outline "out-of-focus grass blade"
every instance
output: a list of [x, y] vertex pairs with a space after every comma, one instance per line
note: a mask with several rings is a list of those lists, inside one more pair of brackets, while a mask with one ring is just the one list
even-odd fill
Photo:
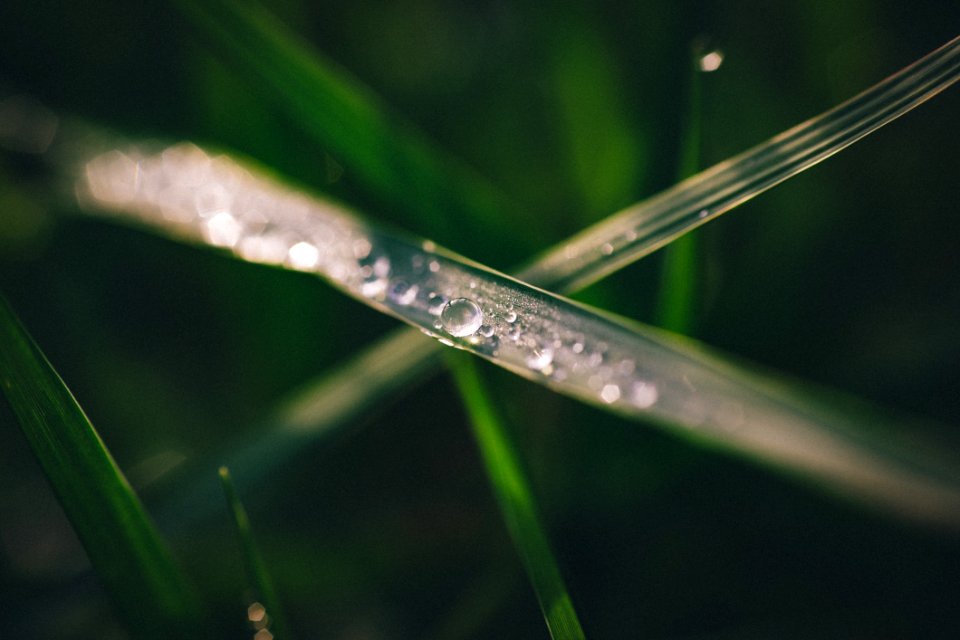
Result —
[[201, 605], [195, 590], [175, 564], [170, 553], [102, 441], [65, 385], [18, 321], [4, 299], [0, 297], [0, 384], [25, 436], [43, 468], [92, 563], [132, 634], [142, 637], [201, 637]]
[[239, 497], [227, 466], [219, 468], [219, 477], [236, 529], [248, 577], [254, 587], [262, 609], [251, 605], [250, 620], [260, 628], [268, 629], [274, 638], [281, 640], [290, 638], [285, 620], [273, 582], [259, 548], [255, 542], [246, 510]]
[[459, 355], [449, 359], [454, 377], [470, 417], [487, 473], [508, 528], [522, 559], [535, 591], [552, 637], [557, 640], [585, 638], [583, 632], [545, 534], [539, 522], [533, 497], [517, 456], [507, 436], [506, 429], [489, 398], [475, 363], [468, 358]]
[[498, 235], [499, 245], [517, 243], [527, 231], [523, 225], [510, 224], [507, 216], [516, 215], [518, 207], [479, 176], [438, 151], [399, 116], [392, 113], [367, 87], [313, 49], [261, 6], [249, 1], [202, 0], [198, 2], [180, 0], [175, 3], [204, 40], [227, 58], [231, 68], [263, 86], [281, 109], [285, 110], [359, 181], [388, 207], [398, 207], [435, 237], [439, 234], [464, 240], [509, 227], [512, 235]]
[[[690, 233], [677, 239], [665, 248], [664, 253], [659, 298], [657, 324], [664, 329], [689, 336], [695, 325], [695, 301], [697, 297], [699, 238], [698, 234]], [[699, 47], [695, 45], [689, 70], [688, 92], [685, 119], [683, 128], [677, 179], [681, 181], [695, 174], [699, 166], [702, 120], [701, 109], [702, 97], [700, 55]]]

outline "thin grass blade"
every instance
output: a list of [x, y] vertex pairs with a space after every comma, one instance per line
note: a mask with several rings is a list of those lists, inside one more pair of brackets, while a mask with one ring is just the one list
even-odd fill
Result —
[[[692, 230], [719, 212], [705, 207], [724, 201], [729, 208], [812, 166], [940, 92], [956, 80], [959, 70], [960, 39], [955, 39], [929, 55], [840, 106], [790, 130], [745, 153], [689, 179], [671, 189], [604, 220], [571, 241], [558, 244], [516, 274], [521, 280], [562, 293], [572, 293], [598, 280], [608, 272], [651, 253], [676, 235]], [[335, 372], [311, 384], [292, 397], [269, 423], [274, 426], [268, 447], [260, 440], [240, 446], [230, 463], [247, 472], [263, 473], [268, 467], [262, 463], [266, 450], [274, 451], [278, 460], [305, 442], [331, 432], [392, 393], [415, 383], [440, 365], [437, 346], [412, 332], [394, 334], [372, 345]], [[402, 365], [391, 367], [391, 376], [376, 375], [384, 369], [367, 367], [370, 362], [394, 362], [392, 354], [403, 353]], [[364, 394], [342, 393], [350, 379], [365, 375]], [[261, 464], [244, 464], [255, 457]]]
[[[664, 252], [657, 312], [657, 325], [672, 332], [689, 335], [695, 325], [695, 302], [697, 298], [699, 275], [699, 236], [689, 233], [678, 238], [666, 247]], [[702, 119], [701, 109], [702, 97], [703, 52], [698, 45], [694, 45], [688, 72], [689, 76], [687, 102], [682, 134], [677, 175], [678, 182], [697, 173], [699, 165]]]
[[809, 400], [699, 347], [653, 329], [608, 316], [486, 268], [424, 241], [373, 228], [334, 203], [315, 200], [258, 176], [224, 156], [211, 157], [194, 146], [176, 146], [156, 155], [114, 152], [93, 159], [87, 166], [85, 187], [92, 202], [170, 234], [228, 249], [241, 258], [316, 273], [358, 300], [413, 325], [444, 344], [468, 350], [518, 374], [572, 396], [625, 415], [651, 419], [685, 433], [809, 477], [896, 512], [922, 520], [960, 525], [960, 486], [954, 465], [938, 471], [935, 458], [912, 448], [909, 461], [886, 447], [854, 418], [831, 410], [811, 411]]
[[[481, 177], [438, 150], [401, 117], [390, 111], [370, 89], [313, 49], [262, 6], [250, 1], [200, 0], [174, 2], [203, 40], [229, 61], [231, 68], [267, 91], [266, 95], [289, 114], [358, 180], [388, 207], [401, 207], [413, 223], [449, 237], [466, 240], [493, 227], [506, 228], [509, 214], [515, 216], [520, 208]], [[527, 232], [514, 228], [513, 237], [501, 237], [499, 243], [514, 242]]]
[[506, 427], [491, 401], [475, 363], [465, 357], [449, 358], [451, 370], [470, 418], [487, 473], [508, 529], [517, 548], [536, 594], [552, 638], [556, 640], [575, 640], [585, 638], [543, 528], [540, 523], [534, 499], [517, 454], [509, 439]]
[[645, 256], [787, 179], [815, 165], [910, 111], [952, 85], [960, 78], [960, 36], [849, 100], [735, 157], [714, 166], [643, 202], [628, 208], [588, 228], [560, 246], [550, 249], [519, 274], [521, 279], [561, 292], [577, 290]]
[[259, 601], [251, 605], [250, 621], [260, 629], [267, 629], [273, 638], [285, 640], [290, 638], [283, 611], [270, 573], [254, 537], [247, 512], [240, 499], [228, 467], [220, 467], [218, 474], [237, 534], [248, 578], [252, 584]]
[[177, 637], [203, 637], [200, 600], [194, 588], [175, 564], [167, 547], [101, 439], [60, 378], [18, 321], [4, 299], [0, 298], [0, 385], [23, 431], [82, 543], [96, 571], [131, 633], [138, 637], [158, 638]]

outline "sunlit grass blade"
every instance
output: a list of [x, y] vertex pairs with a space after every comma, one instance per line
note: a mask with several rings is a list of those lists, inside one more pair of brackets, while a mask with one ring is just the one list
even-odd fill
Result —
[[[183, 0], [175, 3], [203, 39], [229, 60], [231, 68], [265, 89], [265, 95], [291, 114], [297, 122], [340, 162], [353, 178], [361, 182], [387, 207], [401, 207], [410, 220], [431, 231], [464, 240], [489, 232], [491, 228], [506, 228], [508, 217], [517, 215], [518, 207], [478, 175], [447, 157], [383, 104], [369, 89], [316, 51], [261, 6], [249, 1], [204, 0], [197, 2]], [[501, 237], [499, 243], [515, 243], [529, 232], [512, 226], [512, 237]]]
[[[610, 270], [626, 265], [627, 260], [610, 261], [613, 255], [638, 259], [657, 249], [677, 233], [691, 230], [702, 221], [701, 208], [712, 202], [729, 201], [735, 204], [818, 162], [937, 93], [956, 79], [958, 68], [957, 57], [960, 40], [954, 41], [839, 107], [782, 134], [755, 149], [719, 165], [594, 226], [574, 242], [559, 243], [517, 274], [522, 280], [562, 293], [571, 293], [598, 280]], [[287, 428], [275, 429], [276, 436], [264, 436], [273, 443], [283, 440], [283, 447], [270, 447], [278, 460], [303, 442], [331, 432], [395, 390], [403, 388], [438, 363], [437, 348], [411, 332], [405, 336], [396, 335], [366, 348], [360, 355], [292, 400], [297, 416], [297, 441], [286, 437]], [[348, 386], [340, 381], [354, 379], [371, 361], [388, 362], [393, 351], [405, 354], [403, 362], [390, 377], [371, 375], [365, 379], [363, 394], [341, 392]], [[241, 447], [232, 464], [255, 457], [261, 459], [267, 449], [260, 441]], [[282, 414], [269, 423], [287, 425], [290, 417]], [[651, 221], [634, 231], [633, 223], [639, 220]], [[769, 173], [771, 167], [780, 167], [780, 173]], [[266, 465], [256, 465], [261, 472]]]
[[0, 383], [6, 398], [105, 588], [115, 603], [130, 632], [135, 636], [157, 638], [203, 636], [200, 601], [194, 589], [174, 562], [168, 549], [102, 441], [65, 385], [15, 317], [5, 300], [0, 297]]
[[252, 604], [249, 611], [250, 621], [259, 629], [266, 629], [271, 633], [271, 637], [285, 640], [290, 638], [282, 609], [269, 571], [258, 546], [255, 541], [246, 510], [240, 499], [230, 473], [227, 467], [220, 467], [218, 474], [236, 530], [248, 577], [254, 588], [258, 601]]
[[653, 252], [694, 229], [842, 150], [938, 94], [960, 78], [960, 36], [849, 100], [735, 157], [714, 166], [641, 203], [628, 208], [586, 229], [564, 244], [548, 251], [520, 273], [520, 278], [563, 293], [579, 289]]
[[552, 637], [556, 640], [585, 638], [543, 528], [540, 524], [534, 499], [517, 454], [509, 439], [505, 425], [491, 402], [475, 363], [467, 358], [449, 358], [453, 375], [467, 410], [486, 470], [508, 529], [521, 557], [536, 594]]
[[864, 425], [840, 412], [810, 412], [809, 401], [724, 360], [652, 329], [613, 318], [508, 277], [439, 248], [432, 243], [377, 230], [334, 203], [315, 200], [253, 174], [225, 156], [212, 158], [194, 146], [177, 146], [156, 155], [114, 152], [96, 158], [87, 165], [85, 189], [93, 203], [186, 239], [228, 248], [242, 258], [317, 273], [341, 290], [375, 308], [412, 324], [445, 344], [468, 350], [527, 378], [596, 405], [636, 417], [650, 418], [684, 432], [810, 477], [891, 510], [917, 518], [955, 523], [960, 519], [960, 484], [937, 476], [932, 458], [913, 450], [906, 465], [900, 454], [888, 455]]
[[[695, 325], [696, 302], [699, 288], [699, 235], [687, 234], [678, 238], [664, 249], [657, 314], [657, 325], [672, 332], [689, 335]], [[701, 60], [705, 52], [695, 43], [688, 71], [689, 78], [686, 111], [683, 126], [677, 175], [678, 182], [695, 174], [699, 166], [702, 119], [702, 69]]]

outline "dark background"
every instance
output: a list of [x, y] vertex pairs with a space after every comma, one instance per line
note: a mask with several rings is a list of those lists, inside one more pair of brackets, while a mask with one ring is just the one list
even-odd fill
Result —
[[[0, 4], [0, 96], [27, 92], [60, 114], [77, 116], [132, 138], [184, 139], [246, 154], [281, 175], [498, 268], [508, 268], [588, 224], [670, 185], [676, 176], [692, 41], [707, 36], [727, 56], [719, 72], [702, 76], [703, 163], [719, 162], [856, 94], [958, 34], [960, 4], [948, 2], [759, 2], [442, 3], [436, 0], [277, 3], [270, 9], [326, 56], [357, 76], [450, 155], [462, 158], [521, 204], [511, 223], [466, 241], [419, 223], [371, 197], [350, 173], [330, 181], [330, 155], [277, 106], [277, 97], [209, 52], [174, 10], [162, 3], [8, 1]], [[728, 638], [780, 637], [923, 638], [960, 636], [960, 539], [889, 519], [767, 469], [696, 447], [663, 431], [619, 419], [485, 366], [526, 468], [587, 637]], [[126, 473], [155, 513], [171, 498], [154, 471], [172, 462], [213, 461], [260, 422], [289, 390], [334, 366], [396, 324], [307, 276], [254, 266], [119, 226], [74, 216], [38, 165], [14, 152], [0, 153], [0, 288], [77, 397]], [[954, 88], [853, 147], [700, 230], [703, 270], [696, 337], [739, 357], [870, 401], [892, 412], [930, 418], [948, 435], [960, 424], [960, 321], [958, 181], [960, 90]], [[441, 376], [356, 424], [342, 437], [306, 447], [255, 483], [236, 478], [297, 634], [303, 638], [546, 638], [535, 598], [500, 519], [454, 387]], [[8, 637], [126, 637], [6, 406], [0, 409], [0, 610]], [[203, 591], [227, 638], [246, 633], [243, 567], [224, 506], [212, 503], [201, 521], [166, 514], [160, 521], [176, 552]], [[661, 257], [654, 255], [579, 296], [606, 309], [648, 322], [654, 317]], [[518, 253], [510, 234], [532, 240]]]

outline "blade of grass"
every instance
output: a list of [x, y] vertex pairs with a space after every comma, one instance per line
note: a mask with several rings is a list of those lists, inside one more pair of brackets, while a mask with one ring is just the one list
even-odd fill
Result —
[[655, 251], [687, 233], [853, 144], [933, 97], [960, 79], [960, 36], [847, 101], [737, 156], [713, 166], [643, 202], [628, 208], [586, 229], [562, 245], [549, 250], [520, 272], [522, 279], [563, 292], [577, 290]]
[[[695, 325], [695, 311], [699, 274], [699, 235], [689, 232], [668, 245], [664, 250], [656, 325], [673, 332], [690, 336]], [[681, 181], [695, 174], [699, 166], [702, 119], [701, 109], [702, 95], [700, 59], [704, 53], [696, 43], [692, 49], [691, 63], [688, 70], [689, 77], [687, 102], [682, 132], [677, 178]]]
[[0, 385], [23, 431], [105, 587], [130, 632], [138, 637], [203, 637], [199, 596], [174, 562], [169, 551], [101, 439], [60, 378], [18, 321], [5, 300], [0, 296]]
[[[922, 520], [960, 525], [960, 485], [954, 464], [939, 472], [934, 455], [911, 449], [909, 461], [870, 432], [870, 423], [836, 410], [811, 411], [809, 399], [694, 346], [648, 327], [603, 314], [508, 277], [439, 248], [432, 243], [375, 229], [335, 204], [311, 199], [250, 173], [225, 156], [211, 158], [195, 147], [175, 147], [156, 155], [110, 153], [88, 163], [86, 186], [96, 203], [191, 240], [229, 247], [241, 257], [313, 272], [360, 301], [413, 325], [446, 344], [470, 351], [520, 375], [587, 402], [634, 417], [650, 419], [696, 437], [814, 479], [889, 510]], [[197, 194], [230, 194], [229, 211], [218, 201], [212, 211], [207, 198]]]
[[582, 639], [584, 635], [543, 528], [540, 524], [533, 496], [523, 472], [519, 459], [508, 437], [506, 428], [490, 399], [475, 363], [465, 357], [452, 357], [447, 360], [468, 413], [486, 470], [509, 532], [519, 552], [539, 602], [550, 633], [555, 640]]
[[436, 149], [409, 124], [389, 110], [370, 89], [316, 51], [259, 4], [247, 1], [202, 0], [198, 2], [183, 0], [174, 3], [202, 39], [230, 62], [231, 67], [259, 89], [266, 88], [269, 96], [324, 147], [389, 208], [401, 207], [411, 219], [434, 235], [441, 234], [463, 242], [492, 233], [491, 228], [513, 230], [507, 235], [498, 236], [498, 243], [522, 247], [521, 239], [532, 239], [527, 229], [509, 223], [520, 209], [478, 175]]
[[267, 628], [271, 633], [273, 638], [284, 640], [291, 637], [288, 633], [284, 615], [269, 571], [261, 553], [254, 539], [247, 512], [240, 499], [228, 468], [222, 465], [218, 473], [223, 491], [233, 519], [248, 577], [255, 589], [257, 596], [265, 609], [264, 616], [259, 620], [250, 620], [254, 622], [267, 622], [259, 628]]

